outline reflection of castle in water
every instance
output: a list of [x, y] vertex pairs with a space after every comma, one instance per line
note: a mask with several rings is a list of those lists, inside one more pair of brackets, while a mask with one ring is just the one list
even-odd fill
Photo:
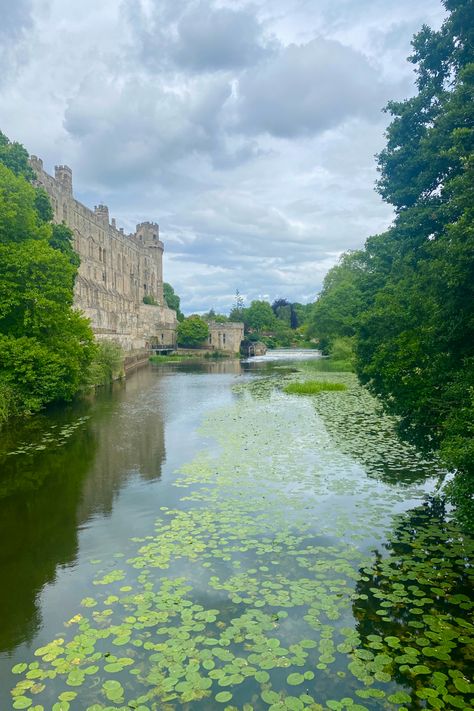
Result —
[[[90, 403], [83, 402], [43, 419], [43, 431], [35, 431], [37, 438], [52, 430], [54, 423], [60, 428], [87, 414], [91, 417], [62, 446], [33, 452], [29, 455], [6, 457], [1, 461], [0, 496], [2, 483], [7, 482], [9, 495], [12, 491], [11, 481], [15, 479], [16, 491], [0, 501], [0, 539], [4, 542], [0, 551], [0, 566], [7, 585], [0, 586], [0, 650], [11, 650], [24, 641], [31, 640], [41, 625], [37, 597], [45, 585], [54, 581], [59, 566], [69, 566], [76, 561], [79, 548], [78, 530], [96, 514], [108, 515], [112, 512], [114, 501], [130, 476], [136, 475], [147, 481], [160, 478], [165, 455], [164, 412], [163, 380], [155, 377], [147, 369], [138, 372], [124, 384], [115, 385], [111, 392], [104, 392]], [[19, 431], [17, 442], [25, 440], [30, 430]]]
[[88, 476], [84, 483], [81, 499], [78, 509], [78, 524], [83, 523], [96, 513], [108, 514], [112, 511], [114, 499], [130, 475], [136, 475], [147, 481], [158, 479], [161, 475], [161, 469], [165, 459], [165, 437], [163, 411], [164, 400], [160, 392], [162, 388], [161, 378], [153, 380], [150, 387], [150, 374], [148, 370], [138, 370], [126, 384], [118, 383], [114, 386], [114, 397], [104, 396], [97, 404], [91, 428], [97, 442], [97, 450]]

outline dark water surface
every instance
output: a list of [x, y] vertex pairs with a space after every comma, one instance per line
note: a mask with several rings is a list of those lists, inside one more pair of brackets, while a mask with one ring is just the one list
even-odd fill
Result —
[[[448, 519], [442, 505], [431, 498], [441, 471], [436, 463], [396, 438], [393, 424], [348, 374], [315, 375], [349, 384], [347, 394], [327, 393], [317, 398], [290, 398], [278, 388], [284, 379], [302, 376], [277, 356], [249, 366], [235, 361], [149, 366], [94, 398], [39, 416], [0, 434], [0, 709], [25, 708], [56, 711], [140, 708], [338, 709], [471, 708], [472, 690], [467, 674], [473, 657], [474, 631], [469, 620], [472, 608], [468, 595], [471, 545]], [[60, 638], [65, 654], [50, 645]]]

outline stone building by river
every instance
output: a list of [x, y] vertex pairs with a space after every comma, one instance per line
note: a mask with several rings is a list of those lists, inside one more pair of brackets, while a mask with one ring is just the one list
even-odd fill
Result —
[[[154, 346], [174, 347], [176, 343], [176, 312], [168, 308], [163, 296], [163, 243], [159, 238], [159, 226], [150, 222], [139, 223], [134, 234], [125, 234], [123, 228], [118, 228], [114, 219], [110, 220], [107, 205], [98, 205], [92, 211], [73, 197], [72, 170], [67, 166], [56, 166], [54, 178], [44, 170], [43, 161], [32, 155], [30, 162], [37, 175], [38, 184], [44, 188], [50, 197], [56, 222], [63, 222], [74, 231], [74, 247], [80, 256], [81, 263], [75, 286], [75, 305], [90, 319], [97, 338], [112, 340], [119, 343], [127, 353], [136, 353]], [[153, 302], [158, 305], [144, 304], [144, 297]]]

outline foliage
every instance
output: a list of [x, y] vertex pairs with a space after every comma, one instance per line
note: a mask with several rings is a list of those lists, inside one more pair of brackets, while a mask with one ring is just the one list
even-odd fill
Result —
[[146, 294], [143, 298], [143, 303], [147, 305], [158, 306], [158, 302], [157, 301], [152, 295], [148, 294]]
[[265, 329], [271, 329], [275, 324], [275, 316], [269, 303], [261, 300], [253, 300], [250, 306], [245, 311], [244, 323], [247, 329], [252, 329], [259, 332]]
[[169, 308], [176, 311], [178, 321], [182, 321], [184, 319], [184, 315], [180, 309], [180, 298], [175, 292], [173, 288], [170, 284], [165, 282], [163, 285], [164, 298]]
[[330, 270], [324, 279], [323, 288], [312, 310], [309, 326], [309, 334], [318, 338], [320, 347], [325, 353], [329, 352], [332, 339], [339, 337], [352, 337], [356, 334], [358, 316], [366, 303], [364, 291], [364, 283], [366, 267], [364, 254], [360, 251], [344, 253], [337, 265]]
[[343, 361], [353, 363], [355, 359], [354, 346], [354, 339], [349, 337], [337, 337], [333, 339], [330, 348], [330, 356], [335, 361]]
[[289, 394], [310, 395], [316, 394], [327, 391], [345, 391], [348, 387], [342, 383], [333, 383], [325, 381], [306, 381], [304, 382], [295, 382], [288, 384], [283, 391]]
[[449, 487], [454, 497], [457, 487], [471, 504], [474, 490], [474, 460], [472, 448], [472, 394], [474, 386], [474, 95], [474, 4], [467, 0], [446, 0], [447, 18], [438, 32], [425, 27], [414, 37], [411, 61], [416, 65], [418, 93], [412, 98], [387, 105], [392, 121], [387, 132], [387, 145], [379, 157], [379, 193], [396, 208], [395, 222], [386, 233], [369, 238], [363, 251], [345, 254], [338, 265], [329, 272], [313, 312], [312, 329], [326, 352], [338, 336], [355, 338], [358, 376], [401, 418], [402, 425], [426, 436], [432, 445], [439, 446], [447, 464], [458, 471], [457, 482]]
[[236, 289], [234, 303], [229, 315], [229, 320], [233, 322], [240, 322], [244, 320], [244, 314], [246, 310], [244, 305], [245, 303], [244, 299], [240, 293], [238, 289]]
[[33, 412], [54, 401], [70, 400], [82, 384], [85, 372], [94, 352], [93, 335], [88, 321], [72, 308], [74, 282], [79, 262], [72, 249], [70, 231], [63, 226], [53, 226], [49, 221], [52, 214], [45, 201], [45, 194], [26, 182], [30, 176], [26, 151], [16, 144], [12, 144], [0, 133], [0, 181], [0, 317], [0, 377], [3, 413]]
[[229, 317], [224, 314], [220, 314], [215, 312], [212, 307], [207, 313], [202, 314], [202, 318], [207, 322], [212, 321], [219, 323], [225, 323], [229, 321]]
[[35, 174], [28, 161], [29, 157], [28, 153], [22, 145], [16, 142], [11, 142], [0, 130], [0, 163], [6, 167], [17, 176], [22, 176], [30, 181], [34, 179]]
[[8, 420], [12, 416], [19, 414], [18, 401], [14, 388], [2, 379], [0, 382], [0, 425]]
[[68, 226], [63, 223], [59, 224], [51, 224], [52, 232], [49, 242], [50, 246], [64, 254], [76, 270], [80, 267], [80, 259], [79, 254], [73, 249], [73, 240], [74, 236], [72, 231]]
[[199, 315], [193, 315], [187, 318], [186, 318], [178, 324], [177, 335], [178, 345], [186, 347], [195, 347], [204, 344], [209, 335], [209, 329], [207, 324]]
[[87, 373], [86, 384], [92, 387], [106, 385], [122, 376], [124, 371], [124, 354], [122, 349], [119, 344], [109, 341], [100, 341], [97, 345], [93, 359], [90, 364]]

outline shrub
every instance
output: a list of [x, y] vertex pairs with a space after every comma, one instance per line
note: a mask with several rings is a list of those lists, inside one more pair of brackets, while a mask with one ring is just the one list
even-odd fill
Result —
[[156, 299], [152, 295], [146, 294], [143, 298], [143, 303], [147, 305], [157, 306], [159, 305]]
[[186, 347], [195, 347], [204, 344], [209, 334], [208, 324], [198, 315], [194, 315], [184, 319], [184, 320], [178, 324], [177, 335], [178, 345]]
[[96, 354], [89, 367], [86, 380], [87, 386], [97, 386], [106, 385], [123, 375], [123, 366], [124, 356], [122, 348], [116, 343], [108, 341], [103, 341], [97, 344]]

